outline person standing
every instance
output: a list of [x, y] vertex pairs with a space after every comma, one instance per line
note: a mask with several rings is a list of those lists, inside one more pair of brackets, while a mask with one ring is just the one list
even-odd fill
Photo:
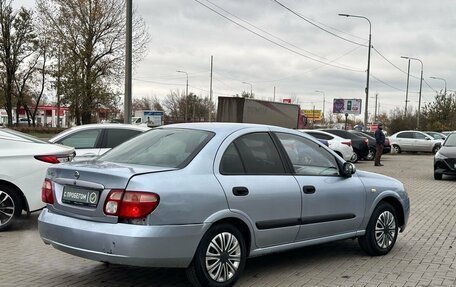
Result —
[[377, 130], [375, 132], [376, 145], [375, 164], [373, 165], [378, 166], [382, 166], [384, 165], [380, 163], [380, 161], [383, 151], [383, 149], [385, 141], [385, 136], [383, 132], [383, 124], [379, 122]]

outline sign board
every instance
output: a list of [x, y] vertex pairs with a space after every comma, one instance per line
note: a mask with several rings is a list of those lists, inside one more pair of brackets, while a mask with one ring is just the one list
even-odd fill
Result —
[[281, 101], [283, 101], [283, 103], [287, 103], [291, 104], [292, 102], [293, 101], [289, 98], [285, 98]]
[[159, 126], [163, 124], [164, 111], [144, 111], [144, 120], [147, 124], [149, 126]]
[[311, 110], [304, 109], [302, 111], [308, 120], [314, 121], [318, 121], [321, 120], [322, 112], [321, 110], [317, 110], [309, 109]]
[[345, 114], [345, 113], [357, 115], [361, 114], [361, 110], [362, 100], [360, 99], [334, 99], [333, 104], [333, 113], [341, 113]]

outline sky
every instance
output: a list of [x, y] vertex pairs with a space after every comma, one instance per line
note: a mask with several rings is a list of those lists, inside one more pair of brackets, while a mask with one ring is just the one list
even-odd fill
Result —
[[[362, 18], [337, 16], [342, 13], [367, 17], [371, 23], [372, 47], [371, 52], [369, 97], [368, 112], [373, 115], [375, 108], [375, 97], [377, 93], [380, 112], [388, 112], [397, 107], [405, 107], [408, 61], [400, 56], [415, 57], [423, 62], [422, 106], [432, 101], [437, 91], [444, 90], [445, 81], [429, 77], [445, 78], [447, 90], [455, 89], [456, 63], [455, 53], [456, 41], [456, 1], [452, 0], [384, 0], [377, 1], [355, 0], [199, 0], [133, 0], [134, 12], [145, 20], [151, 38], [145, 58], [134, 66], [132, 94], [134, 98], [157, 96], [161, 100], [172, 90], [185, 91], [186, 75], [175, 71], [181, 70], [188, 73], [189, 91], [203, 97], [209, 96], [210, 82], [210, 60], [213, 55], [213, 97], [235, 95], [251, 89], [256, 99], [273, 100], [280, 101], [285, 98], [290, 98], [304, 109], [323, 109], [323, 94], [325, 99], [325, 114], [329, 111], [335, 98], [362, 99], [364, 111], [368, 46], [369, 22]], [[416, 109], [418, 105], [421, 63], [411, 59], [409, 84], [408, 109]], [[15, 0], [14, 5], [34, 6], [34, 0]]]

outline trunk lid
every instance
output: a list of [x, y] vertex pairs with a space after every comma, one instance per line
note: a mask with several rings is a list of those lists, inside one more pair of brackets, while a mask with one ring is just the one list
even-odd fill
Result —
[[54, 197], [54, 205], [48, 205], [48, 209], [52, 212], [68, 216], [95, 221], [117, 223], [117, 217], [104, 215], [104, 203], [109, 192], [113, 189], [126, 189], [129, 181], [133, 176], [142, 174], [175, 170], [175, 168], [120, 164], [93, 160], [94, 161], [75, 162], [53, 166], [48, 169], [46, 177], [52, 181]]

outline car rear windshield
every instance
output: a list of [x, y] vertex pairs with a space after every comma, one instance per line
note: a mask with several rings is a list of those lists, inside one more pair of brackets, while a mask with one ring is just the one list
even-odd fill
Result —
[[0, 130], [0, 138], [2, 138], [12, 140], [20, 140], [20, 141], [36, 143], [44, 144], [47, 142], [42, 140], [41, 140], [33, 136], [16, 131], [11, 129], [5, 128], [1, 129]]
[[187, 129], [155, 129], [138, 136], [129, 141], [125, 142], [99, 158], [100, 160], [112, 162], [153, 166], [179, 168], [184, 166], [190, 162], [193, 158], [212, 137], [213, 133], [207, 131]]

